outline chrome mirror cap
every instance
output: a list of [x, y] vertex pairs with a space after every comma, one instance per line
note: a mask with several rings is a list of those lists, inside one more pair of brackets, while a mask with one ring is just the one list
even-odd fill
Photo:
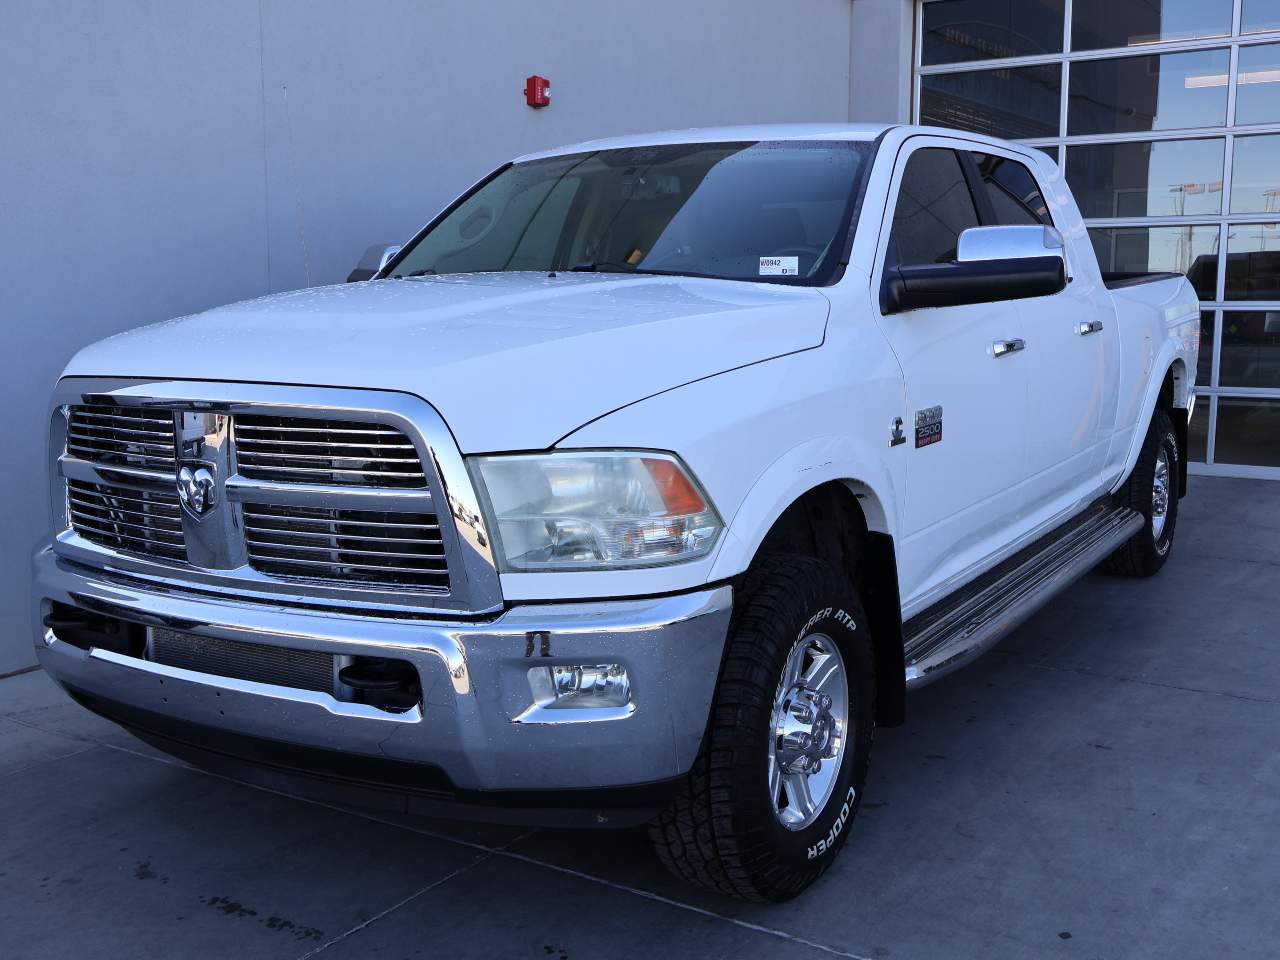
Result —
[[1063, 257], [1064, 242], [1061, 233], [1053, 227], [1036, 225], [1012, 225], [975, 227], [964, 230], [958, 239], [956, 261], [963, 262], [1035, 258], [1049, 256]]

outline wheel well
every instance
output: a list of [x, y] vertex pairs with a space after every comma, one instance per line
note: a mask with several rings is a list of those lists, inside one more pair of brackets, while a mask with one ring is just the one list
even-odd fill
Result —
[[810, 490], [791, 504], [777, 519], [761, 544], [756, 556], [769, 552], [799, 553], [824, 560], [846, 575], [858, 590], [867, 614], [875, 651], [877, 682], [877, 725], [894, 727], [904, 722], [905, 690], [901, 614], [893, 540], [889, 534], [873, 529], [881, 525], [882, 515], [874, 500], [863, 501], [870, 493], [854, 493], [857, 484], [833, 481]]
[[1185, 497], [1187, 490], [1188, 462], [1188, 439], [1189, 425], [1186, 407], [1178, 405], [1179, 398], [1183, 397], [1185, 390], [1186, 367], [1180, 359], [1173, 362], [1167, 372], [1161, 386], [1156, 405], [1156, 409], [1164, 410], [1169, 416], [1173, 424], [1179, 450], [1179, 497]]

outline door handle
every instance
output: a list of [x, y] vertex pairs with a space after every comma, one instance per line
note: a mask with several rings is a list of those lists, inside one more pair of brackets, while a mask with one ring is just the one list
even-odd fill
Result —
[[1104, 329], [1104, 324], [1100, 321], [1090, 321], [1086, 322], [1081, 322], [1076, 325], [1076, 331], [1077, 335], [1084, 336], [1100, 331]]
[[1025, 340], [1019, 339], [999, 340], [993, 341], [993, 356], [997, 359], [1022, 350], [1025, 348]]

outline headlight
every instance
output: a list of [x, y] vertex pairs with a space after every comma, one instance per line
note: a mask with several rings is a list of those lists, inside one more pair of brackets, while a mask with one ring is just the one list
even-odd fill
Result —
[[568, 452], [552, 454], [481, 457], [470, 460], [473, 472], [486, 495], [489, 527], [495, 536], [499, 563], [504, 572], [605, 569], [654, 566], [696, 559], [709, 553], [723, 525], [717, 513], [678, 458], [667, 454], [642, 452]]

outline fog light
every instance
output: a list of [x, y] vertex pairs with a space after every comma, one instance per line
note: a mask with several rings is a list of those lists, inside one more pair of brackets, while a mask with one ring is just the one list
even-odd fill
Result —
[[536, 704], [548, 708], [580, 708], [624, 706], [630, 702], [630, 685], [627, 670], [621, 664], [594, 664], [590, 665], [561, 665], [531, 668], [528, 673], [531, 688]]

